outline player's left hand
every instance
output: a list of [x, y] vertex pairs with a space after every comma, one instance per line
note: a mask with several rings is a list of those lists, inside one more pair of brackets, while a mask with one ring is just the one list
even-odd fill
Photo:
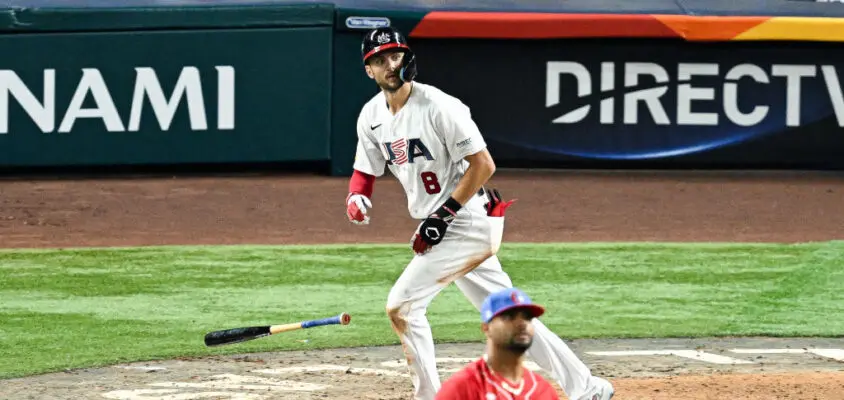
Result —
[[488, 201], [484, 206], [487, 211], [487, 215], [493, 217], [504, 217], [506, 209], [514, 203], [517, 200], [515, 199], [504, 202], [498, 190], [493, 188], [494, 189], [485, 189]]
[[442, 241], [450, 224], [456, 217], [458, 211], [463, 207], [456, 200], [450, 198], [443, 204], [436, 211], [423, 221], [413, 239], [412, 248], [416, 254], [423, 254]]

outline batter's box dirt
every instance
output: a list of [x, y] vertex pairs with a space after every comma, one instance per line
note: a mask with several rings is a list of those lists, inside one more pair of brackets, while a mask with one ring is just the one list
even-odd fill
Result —
[[[171, 400], [214, 399], [264, 400], [273, 399], [410, 399], [412, 388], [400, 347], [382, 347], [261, 353], [191, 359], [122, 364], [104, 368], [79, 370], [4, 381], [0, 390], [0, 399], [57, 399]], [[789, 339], [743, 338], [736, 339], [596, 340], [571, 341], [570, 346], [597, 374], [611, 379], [617, 387], [617, 399], [844, 399], [844, 339]], [[438, 346], [438, 364], [443, 380], [484, 352], [482, 343], [444, 344]], [[529, 359], [526, 366], [550, 377]]]

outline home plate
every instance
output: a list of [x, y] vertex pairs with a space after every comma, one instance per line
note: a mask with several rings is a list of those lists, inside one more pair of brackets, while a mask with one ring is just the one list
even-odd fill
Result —
[[840, 349], [732, 349], [731, 352], [742, 354], [814, 354], [823, 357], [834, 359], [838, 361], [844, 361], [844, 350]]
[[166, 370], [167, 368], [159, 366], [117, 366], [117, 368], [127, 369], [131, 370], [152, 371]]
[[753, 362], [714, 354], [695, 350], [636, 350], [634, 351], [609, 351], [587, 352], [589, 354], [603, 356], [645, 356], [668, 355], [676, 356], [716, 364], [753, 364]]
[[158, 382], [148, 384], [149, 386], [179, 388], [227, 389], [246, 390], [277, 391], [317, 391], [326, 389], [327, 385], [314, 384], [303, 382], [273, 380], [259, 377], [247, 376], [243, 376], [232, 374], [222, 374], [211, 376], [209, 381], [197, 382]]
[[333, 371], [353, 374], [400, 377], [409, 377], [408, 374], [396, 371], [383, 369], [363, 368], [355, 368], [339, 365], [324, 364], [320, 365], [311, 365], [305, 366], [254, 370], [250, 372], [266, 374], [277, 375], [295, 373], [312, 372], [320, 372]]

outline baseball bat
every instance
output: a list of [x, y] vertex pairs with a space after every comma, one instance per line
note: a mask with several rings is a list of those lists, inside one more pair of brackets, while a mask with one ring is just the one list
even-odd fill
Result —
[[243, 342], [283, 332], [320, 326], [337, 324], [346, 325], [350, 324], [351, 316], [344, 312], [336, 316], [327, 318], [301, 321], [300, 322], [276, 325], [243, 327], [213, 331], [206, 334], [204, 340], [207, 347]]

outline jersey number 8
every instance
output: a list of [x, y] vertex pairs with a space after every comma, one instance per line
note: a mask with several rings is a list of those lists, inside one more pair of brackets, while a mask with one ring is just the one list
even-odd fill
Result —
[[420, 173], [420, 176], [423, 182], [426, 193], [433, 195], [441, 192], [441, 187], [436, 174], [433, 172], [428, 171]]

